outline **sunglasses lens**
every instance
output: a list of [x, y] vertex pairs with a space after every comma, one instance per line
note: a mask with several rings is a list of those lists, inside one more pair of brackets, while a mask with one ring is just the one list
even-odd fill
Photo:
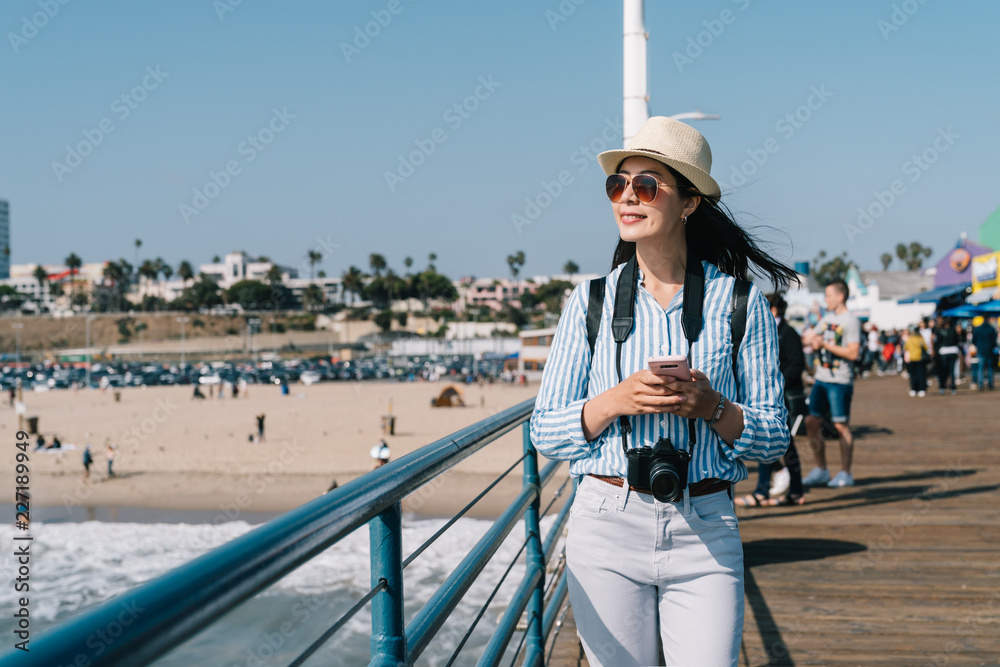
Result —
[[652, 176], [640, 174], [632, 178], [632, 187], [638, 199], [644, 203], [650, 203], [655, 199], [657, 192], [657, 182]]
[[618, 174], [614, 174], [609, 176], [606, 182], [606, 189], [609, 199], [613, 202], [618, 202], [620, 199], [625, 189], [628, 180], [622, 175]]

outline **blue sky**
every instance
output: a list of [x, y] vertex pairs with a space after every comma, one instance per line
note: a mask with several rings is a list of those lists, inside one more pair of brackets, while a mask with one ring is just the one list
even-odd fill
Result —
[[[380, 251], [400, 273], [405, 255], [421, 268], [434, 251], [439, 269], [453, 277], [507, 275], [506, 255], [525, 251], [524, 275], [558, 272], [568, 258], [588, 272], [606, 272], [617, 235], [599, 169], [586, 147], [619, 147], [622, 85], [622, 7], [618, 0], [515, 0], [499, 3], [412, 0], [339, 3], [184, 0], [172, 2], [9, 0], [0, 7], [0, 76], [5, 94], [0, 129], [0, 197], [11, 201], [12, 263], [58, 262], [74, 251], [86, 261], [134, 257], [133, 239], [143, 239], [141, 255], [202, 263], [236, 248], [298, 266], [311, 248], [325, 252], [323, 267], [332, 276]], [[965, 230], [975, 240], [979, 224], [1000, 205], [1000, 44], [996, 39], [1000, 2], [849, 0], [833, 3], [714, 0], [699, 3], [648, 0], [650, 113], [657, 116], [701, 109], [723, 119], [694, 123], [713, 146], [713, 175], [728, 186], [723, 197], [746, 226], [765, 225], [776, 256], [792, 261], [845, 250], [864, 269], [877, 269], [879, 255], [901, 241], [921, 241], [942, 256]], [[548, 204], [529, 225], [515, 225], [511, 216], [526, 214], [526, 198]], [[345, 51], [374, 16], [387, 23]], [[412, 173], [399, 159], [419, 150]], [[857, 226], [859, 207], [877, 215]], [[561, 191], [552, 184], [563, 170], [570, 173]], [[83, 156], [67, 155], [82, 143]]]

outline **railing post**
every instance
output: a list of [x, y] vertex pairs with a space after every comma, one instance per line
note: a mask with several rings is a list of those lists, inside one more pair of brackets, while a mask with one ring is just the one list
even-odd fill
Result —
[[522, 427], [524, 454], [524, 487], [534, 486], [537, 494], [525, 513], [525, 525], [527, 542], [526, 553], [526, 577], [533, 576], [533, 570], [539, 573], [539, 579], [527, 606], [527, 636], [525, 640], [525, 658], [523, 664], [527, 667], [542, 665], [544, 653], [544, 638], [542, 632], [542, 623], [544, 610], [545, 564], [539, 525], [540, 489], [537, 455], [530, 438], [530, 422], [525, 422]]
[[378, 593], [372, 600], [372, 626], [370, 667], [397, 667], [406, 663], [406, 642], [403, 612], [403, 588], [401, 522], [401, 503], [397, 502], [369, 521], [370, 542], [371, 586], [376, 586], [382, 578], [386, 580], [386, 588]]

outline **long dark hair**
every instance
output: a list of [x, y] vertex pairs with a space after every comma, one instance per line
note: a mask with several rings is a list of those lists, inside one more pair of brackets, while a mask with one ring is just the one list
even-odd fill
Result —
[[[688, 218], [686, 226], [686, 236], [689, 254], [712, 263], [722, 272], [743, 279], [748, 279], [748, 272], [770, 280], [775, 291], [782, 291], [798, 276], [792, 268], [769, 257], [758, 245], [758, 241], [736, 223], [730, 210], [719, 201], [701, 194], [689, 180], [673, 168], [664, 165], [675, 178], [682, 198], [701, 196], [701, 202], [697, 208]], [[619, 238], [612, 262], [612, 270], [633, 257], [636, 251], [634, 242], [627, 242]]]

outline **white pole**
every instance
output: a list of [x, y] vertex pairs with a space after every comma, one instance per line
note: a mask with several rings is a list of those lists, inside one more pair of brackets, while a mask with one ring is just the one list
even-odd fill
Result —
[[644, 0], [623, 0], [624, 14], [624, 32], [623, 41], [624, 51], [623, 122], [624, 146], [634, 136], [649, 117], [648, 103], [647, 66], [646, 43], [649, 38], [644, 26]]

